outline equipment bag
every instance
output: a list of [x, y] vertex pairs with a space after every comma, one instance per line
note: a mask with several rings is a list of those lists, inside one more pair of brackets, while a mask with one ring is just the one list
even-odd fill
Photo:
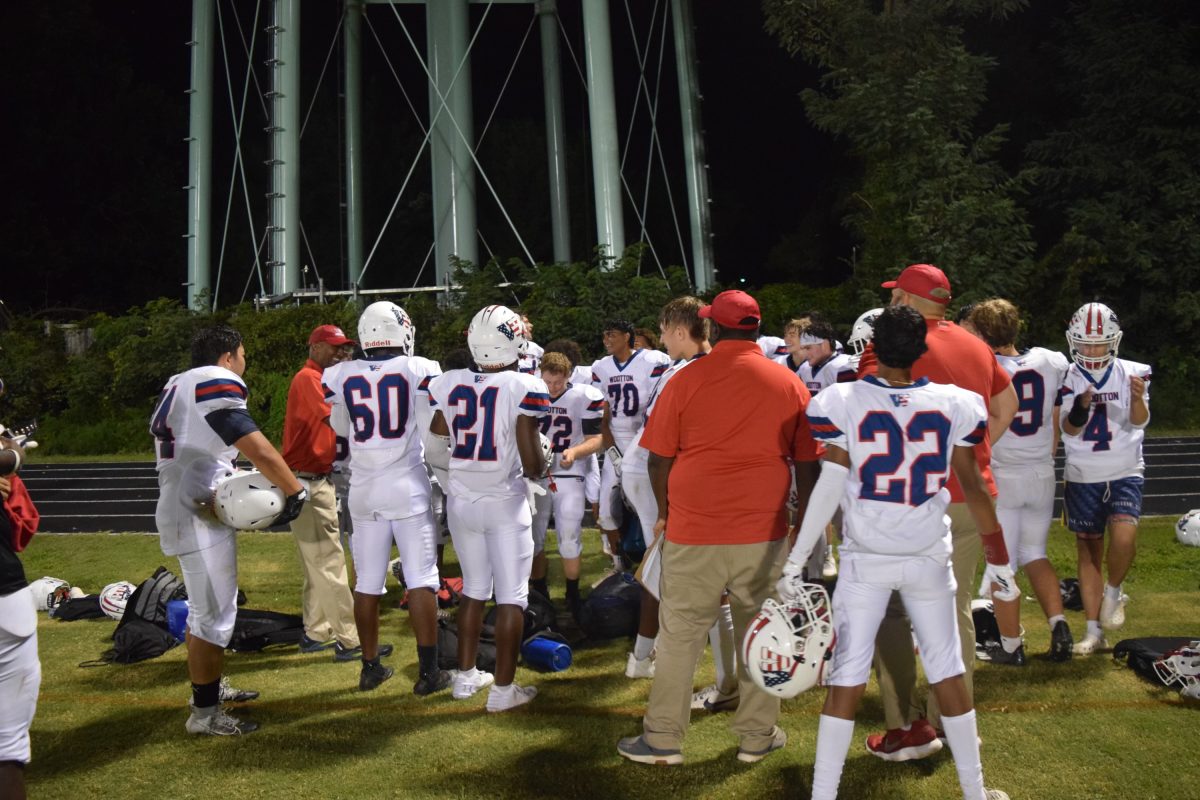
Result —
[[636, 634], [639, 620], [641, 587], [631, 573], [618, 573], [608, 577], [592, 590], [582, 605], [579, 621], [580, 626], [591, 640], [601, 640], [628, 637]]
[[187, 600], [187, 593], [183, 582], [165, 567], [159, 566], [152, 576], [144, 581], [130, 597], [126, 607], [126, 616], [132, 613], [141, 618], [165, 626], [167, 619], [166, 605], [170, 600]]
[[114, 663], [129, 664], [158, 657], [180, 643], [166, 630], [151, 622], [132, 615], [126, 615], [113, 633], [113, 647], [103, 653], [98, 660], [81, 662], [80, 667], [100, 666]]
[[[522, 642], [526, 641], [542, 633], [554, 631], [556, 627], [557, 610], [551, 601], [544, 595], [536, 589], [528, 588], [527, 605], [524, 611]], [[497, 610], [494, 604], [488, 611], [484, 619], [485, 625], [490, 627], [495, 625]]]
[[83, 619], [107, 619], [107, 615], [101, 610], [98, 593], [80, 598], [73, 598], [63, 601], [50, 610], [49, 616], [60, 621], [73, 621]]
[[237, 652], [250, 652], [259, 651], [274, 645], [297, 645], [304, 634], [304, 626], [302, 617], [298, 615], [262, 610], [238, 608], [233, 634], [227, 648]]
[[[457, 657], [458, 633], [456, 624], [446, 619], [438, 618], [438, 665], [440, 669], [453, 670], [458, 668]], [[479, 644], [477, 648], [476, 667], [480, 670], [494, 673], [496, 665], [496, 648], [493, 627], [485, 623], [481, 631]]]
[[1117, 643], [1112, 651], [1114, 660], [1125, 660], [1127, 665], [1141, 676], [1159, 685], [1166, 685], [1154, 667], [1155, 662], [1161, 659], [1167, 654], [1177, 650], [1200, 638], [1200, 635], [1191, 637], [1153, 637], [1123, 640]]

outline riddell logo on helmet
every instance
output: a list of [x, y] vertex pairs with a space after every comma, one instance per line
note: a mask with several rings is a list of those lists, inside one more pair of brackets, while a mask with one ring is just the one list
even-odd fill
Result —
[[361, 346], [364, 349], [387, 347], [391, 346], [391, 342], [384, 340], [364, 340]]

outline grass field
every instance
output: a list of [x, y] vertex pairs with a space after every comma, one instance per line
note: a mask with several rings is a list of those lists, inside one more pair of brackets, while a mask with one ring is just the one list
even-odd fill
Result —
[[[357, 664], [333, 664], [328, 656], [283, 651], [231, 655], [226, 666], [234, 685], [263, 692], [246, 715], [262, 723], [261, 731], [239, 740], [190, 737], [183, 730], [189, 693], [182, 647], [140, 665], [79, 668], [108, 647], [112, 621], [61, 623], [42, 617], [39, 628], [43, 680], [27, 777], [33, 798], [442, 798], [808, 798], [821, 690], [785, 703], [781, 724], [790, 736], [788, 747], [755, 766], [737, 763], [728, 716], [694, 712], [682, 768], [656, 768], [626, 763], [614, 753], [617, 738], [637, 733], [649, 683], [624, 679], [625, 641], [576, 650], [574, 666], [557, 675], [518, 671], [518, 681], [539, 686], [540, 694], [530, 707], [496, 717], [483, 712], [483, 697], [454, 702], [447, 693], [421, 700], [410, 694], [416, 658], [403, 611], [384, 612], [384, 641], [395, 641], [397, 677], [369, 695], [357, 691]], [[986, 782], [1020, 798], [1170, 798], [1200, 797], [1200, 764], [1194, 740], [1200, 705], [1149, 684], [1105, 655], [1056, 664], [1035, 657], [1025, 670], [979, 665], [975, 681]], [[1200, 634], [1200, 550], [1176, 544], [1169, 519], [1144, 521], [1138, 559], [1125, 588], [1132, 598], [1123, 637]], [[138, 582], [163, 563], [177, 572], [178, 564], [162, 556], [154, 536], [101, 534], [37, 537], [23, 556], [28, 576], [55, 575], [93, 592], [117, 578]], [[868, 689], [842, 783], [841, 797], [870, 800], [960, 797], [949, 751], [924, 761], [890, 765], [866, 753], [862, 737], [882, 727], [875, 686]], [[239, 573], [251, 607], [298, 611], [300, 580], [295, 546], [287, 534], [242, 534]], [[1045, 653], [1049, 634], [1032, 599], [1023, 612], [1029, 654]], [[1051, 536], [1051, 555], [1062, 576], [1074, 574], [1074, 546], [1057, 525]], [[604, 565], [595, 534], [586, 536], [585, 575], [598, 576]], [[712, 663], [706, 654], [696, 677], [697, 687], [712, 682]], [[1077, 637], [1084, 628], [1081, 614], [1068, 613]], [[561, 579], [552, 558], [552, 585], [561, 596]]]

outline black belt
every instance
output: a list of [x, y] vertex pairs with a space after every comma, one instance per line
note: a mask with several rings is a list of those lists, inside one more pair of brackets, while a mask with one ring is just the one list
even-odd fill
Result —
[[299, 478], [307, 480], [323, 480], [328, 478], [331, 473], [316, 473], [296, 471], [293, 473]]

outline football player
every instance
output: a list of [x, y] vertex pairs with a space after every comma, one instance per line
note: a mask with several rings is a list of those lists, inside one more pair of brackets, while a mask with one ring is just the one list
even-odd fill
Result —
[[[1144, 466], [1142, 454], [1143, 433], [1150, 419], [1149, 404], [1150, 366], [1116, 357], [1123, 334], [1116, 314], [1102, 303], [1088, 303], [1075, 312], [1066, 333], [1072, 361], [1062, 388], [1060, 415], [1066, 459], [1064, 502], [1067, 527], [1076, 534], [1080, 590], [1087, 621], [1087, 635], [1073, 647], [1076, 654], [1087, 655], [1107, 645], [1102, 630], [1119, 628], [1124, 624], [1126, 598], [1121, 587], [1135, 555], [1137, 530], [1141, 509]], [[1110, 537], [1106, 560], [1103, 548], [1106, 526]], [[1107, 560], [1107, 583], [1101, 572]]]
[[605, 402], [600, 392], [589, 384], [579, 385], [569, 381], [574, 365], [560, 352], [547, 352], [540, 362], [540, 374], [548, 389], [550, 402], [546, 415], [541, 418], [540, 431], [550, 442], [554, 456], [549, 477], [541, 479], [541, 485], [550, 491], [537, 497], [533, 521], [534, 555], [530, 583], [548, 597], [544, 543], [552, 510], [566, 585], [566, 600], [571, 613], [577, 617], [580, 609], [579, 583], [582, 551], [581, 539], [585, 500], [585, 482], [592, 455], [600, 450], [602, 443], [600, 428]]
[[379, 613], [393, 542], [397, 545], [408, 595], [409, 615], [417, 643], [419, 674], [413, 693], [426, 696], [449, 686], [450, 674], [437, 666], [437, 598], [440, 579], [437, 562], [438, 531], [431, 506], [431, 481], [422, 459], [422, 434], [430, 417], [428, 387], [430, 379], [442, 372], [438, 363], [413, 355], [415, 329], [406, 311], [397, 305], [384, 300], [366, 307], [358, 320], [358, 337], [365, 357], [333, 365], [322, 374], [335, 431], [348, 438], [353, 468], [350, 477], [349, 509], [355, 533], [350, 539], [355, 570], [354, 611], [362, 649], [359, 687], [363, 692], [375, 689], [395, 673], [379, 659], [390, 654], [391, 645], [379, 645]]
[[237, 735], [257, 730], [258, 724], [227, 715], [220, 703], [257, 697], [257, 693], [233, 690], [221, 676], [224, 650], [232, 637], [237, 609], [236, 532], [212, 515], [214, 489], [218, 478], [234, 472], [233, 461], [239, 451], [287, 497], [275, 525], [288, 523], [300, 513], [307, 493], [277, 451], [251, 418], [246, 407], [247, 388], [241, 377], [247, 364], [240, 333], [227, 325], [220, 325], [198, 330], [191, 342], [191, 369], [171, 377], [162, 390], [150, 421], [150, 432], [155, 439], [159, 497], [155, 513], [162, 553], [177, 556], [188, 595], [187, 663], [192, 687], [191, 712], [185, 727], [190, 734]]
[[[855, 714], [870, 674], [876, 634], [893, 591], [898, 591], [916, 632], [925, 672], [942, 709], [942, 720], [965, 800], [1008, 800], [1006, 793], [984, 789], [975, 714], [966, 685], [956, 620], [956, 585], [950, 562], [951, 536], [946, 510], [950, 499], [945, 484], [952, 468], [958, 477], [970, 510], [984, 536], [987, 559], [985, 586], [998, 598], [1012, 600], [1019, 596], [999, 525], [972, 450], [987, 432], [987, 413], [980, 396], [960, 388], [912, 379], [910, 367], [925, 350], [925, 321], [915, 309], [895, 305], [881, 313], [874, 328], [878, 373], [857, 382], [834, 385], [813, 399], [807, 413], [813, 435], [826, 444], [820, 476], [808, 502], [801, 529], [777, 588], [785, 601], [796, 596], [806, 558], [842, 500], [846, 511], [846, 531], [841, 549], [842, 567], [832, 611], [837, 644], [826, 684], [830, 686], [819, 723], [812, 790], [814, 800], [835, 798], [853, 733]], [[940, 739], [932, 739], [932, 750], [941, 749]]]
[[861, 359], [866, 348], [873, 338], [873, 323], [883, 308], [873, 308], [860, 315], [852, 326], [847, 345], [850, 349], [850, 366], [858, 372]]
[[[1069, 363], [1061, 353], [1034, 346], [1019, 352], [1015, 344], [1020, 325], [1019, 310], [1005, 299], [991, 299], [973, 305], [963, 327], [979, 336], [995, 352], [998, 363], [1010, 374], [1019, 400], [1019, 408], [1006, 434], [993, 443], [991, 465], [998, 492], [996, 512], [1004, 532], [1012, 569], [1024, 569], [1051, 628], [1050, 659], [1059, 661], [1071, 659], [1073, 639], [1065, 618], [1058, 578], [1045, 550], [1052, 517], [1056, 482], [1053, 458], [1059, 441], [1059, 422], [1055, 406]], [[993, 663], [1023, 666], [1026, 661], [1021, 637], [1001, 637], [1001, 642], [988, 648], [988, 656]]]
[[646, 404], [654, 385], [670, 364], [669, 356], [659, 351], [634, 349], [635, 337], [633, 325], [626, 321], [611, 321], [605, 324], [603, 331], [604, 347], [609, 356], [592, 363], [592, 384], [602, 392], [609, 406], [603, 427], [605, 458], [601, 474], [598, 524], [603, 534], [606, 547], [618, 571], [623, 568], [618, 528], [623, 504], [619, 495], [622, 458], [644, 420]]
[[786, 339], [777, 336], [763, 335], [758, 337], [757, 342], [765, 357], [775, 360], [788, 355], [789, 351]]
[[785, 325], [784, 334], [784, 347], [782, 353], [774, 356], [774, 360], [798, 374], [801, 365], [805, 363], [807, 355], [807, 347], [801, 343], [801, 337], [811, 323], [810, 317], [804, 316], [789, 320]]
[[[639, 446], [642, 432], [640, 427], [626, 450], [621, 466], [621, 488], [638, 515], [648, 554], [640, 569], [642, 585], [639, 628], [633, 651], [628, 656], [625, 675], [630, 678], [652, 678], [654, 674], [653, 648], [658, 631], [658, 589], [659, 569], [657, 553], [654, 549], [654, 527], [658, 517], [658, 507], [648, 473], [648, 452]], [[647, 399], [645, 415], [648, 419], [657, 398], [671, 377], [694, 360], [710, 352], [706, 322], [697, 315], [703, 304], [698, 298], [685, 296], [666, 303], [660, 314], [660, 328], [671, 364], [659, 379]]]
[[[488, 712], [501, 712], [532, 701], [537, 688], [518, 686], [514, 680], [534, 549], [531, 505], [527, 493], [537, 494], [542, 488], [522, 478], [535, 479], [543, 475], [545, 462], [539, 440], [539, 420], [551, 406], [546, 384], [539, 378], [516, 371], [523, 339], [521, 318], [505, 306], [489, 306], [476, 313], [468, 330], [468, 344], [479, 371], [455, 370], [432, 380], [428, 389], [435, 408], [427, 451], [433, 468], [448, 472], [447, 518], [463, 574], [463, 590], [458, 615], [458, 670], [454, 676], [453, 697], [464, 700], [494, 681], [487, 700]], [[475, 668], [484, 604], [494, 592], [496, 600], [496, 671], [494, 676]]]
[[534, 326], [527, 316], [522, 314], [521, 318], [525, 343], [521, 355], [519, 363], [519, 371], [528, 374], [537, 374], [540, 361], [544, 353], [544, 349], [533, 341]]
[[850, 357], [836, 350], [836, 337], [832, 325], [821, 319], [815, 319], [799, 336], [799, 344], [804, 354], [804, 359], [796, 369], [797, 374], [805, 384], [813, 396], [834, 383], [850, 382], [856, 379], [856, 375], [850, 364]]

